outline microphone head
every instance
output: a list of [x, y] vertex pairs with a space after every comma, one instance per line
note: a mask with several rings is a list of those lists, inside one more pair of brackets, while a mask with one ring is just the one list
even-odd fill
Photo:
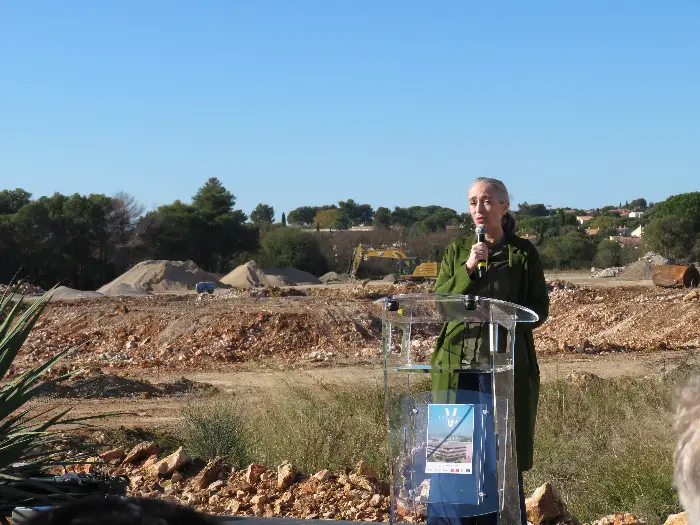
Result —
[[486, 226], [482, 224], [478, 224], [475, 229], [475, 233], [478, 235], [482, 235], [486, 233]]

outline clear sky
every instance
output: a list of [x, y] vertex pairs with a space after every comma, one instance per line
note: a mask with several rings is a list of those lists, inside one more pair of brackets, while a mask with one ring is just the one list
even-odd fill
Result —
[[653, 201], [700, 188], [700, 0], [471, 1], [343, 0], [76, 1], [0, 1], [0, 188], [22, 187], [38, 196], [54, 193], [133, 193], [147, 208], [179, 198], [187, 201], [209, 176], [218, 176], [237, 197], [237, 206], [249, 213], [258, 202], [272, 204], [279, 215], [298, 206], [331, 203], [350, 198], [375, 206], [444, 205], [465, 212], [467, 184], [476, 176], [495, 176], [506, 181], [514, 201], [581, 207], [610, 205], [642, 196]]

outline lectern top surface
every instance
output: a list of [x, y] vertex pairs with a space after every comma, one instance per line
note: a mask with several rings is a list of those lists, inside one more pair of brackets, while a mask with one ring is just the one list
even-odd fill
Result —
[[508, 326], [517, 323], [528, 323], [535, 322], [540, 318], [534, 311], [516, 304], [489, 298], [470, 295], [421, 293], [423, 294], [400, 294], [388, 296], [375, 301], [381, 315], [386, 314], [386, 321], [396, 325], [404, 324], [431, 323], [441, 323], [453, 321], [498, 323]]

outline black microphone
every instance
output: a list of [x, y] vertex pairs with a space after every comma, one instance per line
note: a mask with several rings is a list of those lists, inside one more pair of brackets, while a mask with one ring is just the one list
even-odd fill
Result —
[[[485, 239], [486, 227], [480, 223], [475, 229], [477, 237], [477, 243], [484, 243]], [[478, 278], [483, 278], [486, 272], [487, 268], [487, 260], [478, 261], [477, 268], [477, 272]]]

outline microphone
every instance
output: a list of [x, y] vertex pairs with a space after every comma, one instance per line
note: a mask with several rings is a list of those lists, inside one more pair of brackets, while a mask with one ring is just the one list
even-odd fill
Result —
[[[481, 243], [485, 242], [485, 238], [486, 228], [485, 226], [480, 224], [476, 227], [475, 231], [477, 236], [477, 242]], [[487, 261], [485, 260], [483, 261], [478, 261], [477, 268], [477, 272], [478, 278], [483, 278], [486, 272], [487, 268]]]

